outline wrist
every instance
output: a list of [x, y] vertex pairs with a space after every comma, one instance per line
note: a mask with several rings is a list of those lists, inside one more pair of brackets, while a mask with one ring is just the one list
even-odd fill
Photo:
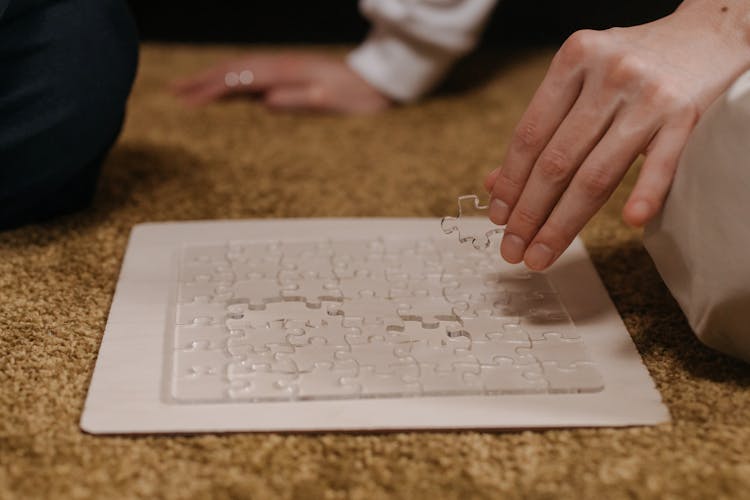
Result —
[[671, 16], [676, 21], [687, 24], [695, 30], [695, 37], [708, 36], [715, 39], [726, 48], [722, 53], [728, 55], [730, 59], [727, 63], [741, 65], [738, 69], [741, 72], [750, 68], [750, 0], [685, 0]]

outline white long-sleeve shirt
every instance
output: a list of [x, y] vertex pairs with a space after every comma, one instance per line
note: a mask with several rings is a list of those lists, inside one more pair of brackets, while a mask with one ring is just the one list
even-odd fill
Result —
[[428, 92], [439, 83], [457, 60], [475, 47], [497, 0], [360, 0], [360, 10], [372, 23], [373, 27], [366, 41], [348, 56], [348, 64], [370, 84], [396, 101], [407, 102], [415, 100]]
[[750, 71], [736, 81], [725, 94], [715, 101], [696, 126], [684, 150], [665, 206], [660, 216], [646, 228], [645, 244], [665, 282], [684, 312], [691, 327], [700, 340], [709, 346], [750, 363], [750, 191]]

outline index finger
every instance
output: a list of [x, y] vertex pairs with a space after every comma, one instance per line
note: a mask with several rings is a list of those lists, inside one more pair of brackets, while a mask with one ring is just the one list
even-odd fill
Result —
[[581, 50], [575, 48], [576, 39], [572, 37], [563, 46], [553, 60], [547, 73], [528, 106], [514, 132], [503, 163], [496, 177], [490, 193], [490, 218], [495, 224], [502, 225], [507, 223], [508, 218], [519, 198], [529, 176], [532, 168], [540, 154], [572, 108], [580, 93], [583, 83], [583, 67], [578, 61]]

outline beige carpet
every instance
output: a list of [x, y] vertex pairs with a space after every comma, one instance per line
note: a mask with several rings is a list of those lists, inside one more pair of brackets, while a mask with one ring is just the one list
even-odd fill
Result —
[[544, 71], [552, 51], [482, 57], [462, 69], [451, 89], [422, 104], [367, 118], [271, 114], [256, 104], [236, 99], [196, 111], [185, 110], [163, 91], [166, 81], [233, 53], [231, 49], [146, 46], [125, 132], [107, 162], [97, 200], [91, 211], [0, 235], [0, 498], [440, 498], [621, 498], [640, 497], [685, 498], [750, 497], [750, 367], [706, 349], [695, 340], [641, 245], [639, 234], [620, 223], [619, 214], [626, 190], [620, 190], [583, 233], [596, 266], [674, 417], [673, 424], [646, 428], [496, 433], [490, 432], [288, 435], [262, 434], [132, 437], [93, 437], [80, 432], [78, 422], [130, 228], [137, 222], [183, 219], [319, 216], [440, 216], [453, 211], [456, 195], [478, 190], [484, 173], [500, 161], [509, 133]]

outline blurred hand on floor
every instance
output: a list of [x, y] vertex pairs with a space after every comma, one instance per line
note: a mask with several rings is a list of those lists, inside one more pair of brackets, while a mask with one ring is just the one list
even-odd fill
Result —
[[341, 59], [311, 53], [295, 52], [291, 53], [257, 53], [218, 65], [199, 74], [173, 82], [171, 88], [175, 94], [189, 106], [200, 106], [225, 97], [243, 95], [258, 98], [271, 108], [281, 110], [331, 112], [350, 114], [361, 114], [377, 112], [390, 106], [392, 101], [366, 82]]
[[502, 166], [488, 175], [484, 185], [490, 193], [490, 219], [497, 224], [507, 224], [501, 248], [502, 256], [511, 263], [525, 262], [530, 269], [541, 270], [553, 263], [615, 190], [633, 161], [643, 152], [646, 158], [635, 186], [623, 210], [623, 219], [632, 226], [642, 226], [659, 213], [669, 190], [683, 148], [694, 125], [709, 105], [750, 65], [750, 2], [746, 0], [687, 0], [674, 14], [642, 26], [575, 33], [561, 47], [514, 133]]

